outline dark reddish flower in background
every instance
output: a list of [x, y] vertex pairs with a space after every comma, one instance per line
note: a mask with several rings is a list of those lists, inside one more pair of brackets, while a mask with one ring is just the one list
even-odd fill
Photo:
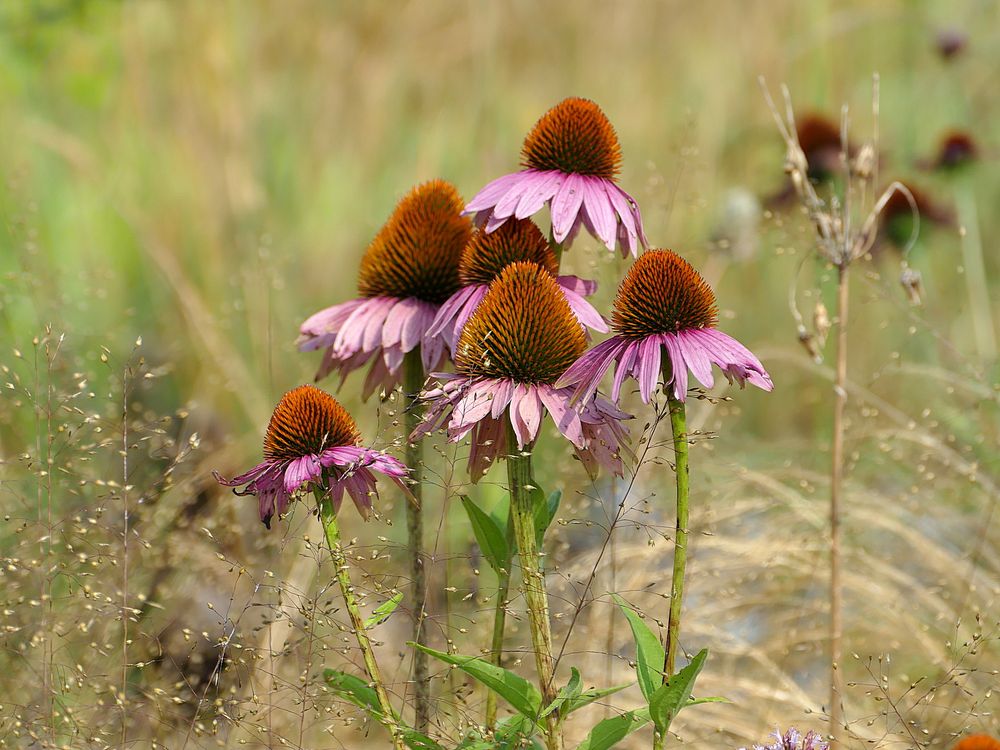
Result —
[[893, 190], [879, 215], [879, 224], [878, 235], [872, 249], [877, 250], [883, 243], [887, 243], [898, 249], [903, 249], [915, 239], [914, 234], [915, 225], [914, 206], [918, 214], [920, 222], [941, 226], [954, 226], [955, 218], [951, 209], [940, 204], [927, 193], [907, 183], [900, 183], [913, 199], [913, 205], [903, 190]]
[[425, 418], [413, 439], [446, 426], [449, 439], [455, 443], [471, 433], [470, 476], [477, 482], [497, 457], [514, 448], [508, 445], [505, 421], [509, 422], [519, 450], [531, 445], [537, 437], [544, 414], [549, 413], [560, 432], [574, 445], [577, 455], [592, 475], [601, 465], [621, 476], [623, 469], [619, 450], [628, 433], [620, 421], [630, 417], [596, 394], [571, 407], [572, 389], [555, 387], [554, 383], [586, 348], [586, 337], [558, 284], [548, 271], [534, 263], [520, 262], [507, 266], [490, 286], [488, 293], [463, 329], [456, 351], [456, 375], [434, 374], [440, 385], [421, 394], [428, 406]]
[[[818, 114], [808, 114], [796, 121], [797, 136], [801, 148], [806, 157], [808, 168], [807, 173], [810, 179], [820, 182], [828, 181], [835, 174], [842, 171], [842, 142], [840, 126], [833, 120]], [[849, 152], [853, 150], [849, 145]]]
[[244, 491], [234, 490], [238, 495], [254, 495], [258, 497], [260, 519], [269, 529], [272, 516], [284, 514], [295, 492], [317, 488], [331, 496], [335, 514], [339, 511], [345, 490], [366, 520], [372, 511], [372, 497], [376, 492], [375, 471], [388, 476], [409, 494], [402, 481], [408, 470], [400, 461], [380, 451], [360, 447], [361, 437], [353, 418], [336, 399], [316, 387], [303, 385], [286, 393], [278, 403], [268, 424], [263, 447], [264, 460], [246, 473], [229, 480], [214, 472], [216, 480], [229, 487], [247, 486]]
[[516, 262], [532, 262], [546, 270], [558, 283], [567, 301], [580, 323], [600, 332], [609, 330], [603, 318], [584, 297], [593, 294], [597, 286], [596, 282], [584, 280], [572, 275], [557, 275], [559, 264], [554, 252], [535, 224], [529, 219], [515, 219], [506, 222], [493, 232], [487, 234], [479, 229], [463, 253], [459, 270], [462, 287], [442, 305], [428, 333], [433, 336], [444, 333], [453, 352], [463, 327], [487, 293], [490, 283], [510, 264]]
[[968, 35], [964, 30], [954, 27], [940, 29], [935, 36], [935, 48], [942, 59], [949, 61], [956, 57], [964, 51], [968, 42]]
[[624, 257], [630, 252], [635, 256], [639, 244], [647, 246], [638, 205], [630, 195], [617, 186], [616, 179], [621, 163], [621, 150], [614, 128], [596, 103], [583, 98], [568, 98], [549, 110], [536, 124], [524, 141], [522, 155], [524, 170], [498, 178], [485, 186], [466, 207], [466, 212], [475, 214], [477, 224], [485, 224], [485, 232], [492, 232], [512, 217], [522, 219], [530, 217], [546, 204], [550, 204], [553, 239], [559, 244], [571, 240], [582, 225], [612, 251], [619, 246]]
[[[689, 263], [671, 251], [653, 249], [639, 257], [620, 285], [614, 305], [612, 328], [617, 334], [594, 347], [578, 360], [558, 380], [557, 387], [576, 386], [576, 393], [586, 401], [594, 394], [606, 371], [614, 364], [616, 369], [610, 398], [617, 401], [625, 378], [631, 376], [638, 381], [642, 400], [648, 404], [663, 373], [665, 386], [673, 384], [673, 396], [683, 402], [688, 388], [688, 369], [707, 389], [713, 386], [712, 364], [718, 365], [731, 383], [734, 379], [742, 386], [747, 382], [770, 392], [773, 387], [772, 381], [758, 359], [738, 341], [716, 329], [717, 309], [713, 291]], [[669, 368], [661, 367], [663, 349]]]
[[966, 166], [978, 160], [981, 153], [972, 135], [964, 131], [954, 130], [947, 133], [940, 139], [936, 153], [932, 159], [923, 161], [921, 165], [927, 168], [945, 171], [952, 171]]
[[334, 371], [344, 376], [372, 361], [362, 395], [366, 399], [380, 386], [388, 392], [400, 382], [403, 355], [419, 346], [425, 370], [439, 368], [445, 356], [446, 340], [442, 335], [430, 335], [429, 329], [442, 304], [460, 288], [459, 267], [462, 251], [472, 236], [472, 223], [462, 215], [463, 202], [455, 187], [442, 180], [435, 180], [416, 187], [402, 199], [389, 219], [372, 241], [362, 258], [358, 284], [360, 297], [318, 312], [302, 323], [298, 344], [301, 351], [326, 349], [316, 380]]

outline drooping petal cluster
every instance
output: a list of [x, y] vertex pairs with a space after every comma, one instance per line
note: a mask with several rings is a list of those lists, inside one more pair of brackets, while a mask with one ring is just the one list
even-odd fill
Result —
[[457, 347], [457, 342], [463, 328], [485, 296], [492, 281], [512, 262], [529, 262], [538, 265], [556, 279], [573, 312], [581, 324], [600, 332], [607, 332], [608, 326], [604, 319], [585, 298], [596, 291], [596, 282], [584, 280], [572, 275], [558, 275], [558, 261], [551, 247], [534, 223], [530, 219], [508, 221], [492, 233], [477, 230], [463, 253], [459, 269], [460, 278], [463, 286], [441, 306], [428, 332], [429, 336], [443, 335], [453, 352]]
[[353, 419], [338, 401], [324, 391], [309, 385], [303, 385], [285, 394], [276, 407], [269, 422], [264, 442], [264, 460], [248, 471], [232, 479], [226, 479], [215, 473], [215, 478], [222, 484], [243, 490], [234, 490], [237, 495], [257, 495], [260, 520], [269, 528], [272, 517], [285, 513], [293, 496], [298, 492], [316, 488], [330, 495], [335, 512], [339, 511], [345, 492], [349, 495], [363, 518], [368, 519], [372, 510], [372, 498], [376, 493], [375, 471], [387, 476], [407, 491], [402, 481], [409, 470], [397, 459], [382, 452], [360, 446], [360, 434]]
[[631, 377], [638, 381], [641, 398], [648, 404], [662, 375], [666, 386], [672, 386], [673, 397], [683, 401], [687, 394], [689, 370], [707, 389], [714, 385], [712, 365], [718, 366], [730, 382], [736, 381], [743, 387], [747, 382], [769, 392], [773, 387], [772, 381], [760, 362], [748, 349], [731, 337], [714, 328], [717, 318], [714, 294], [708, 285], [687, 262], [669, 250], [649, 250], [636, 261], [621, 284], [614, 305], [612, 327], [616, 335], [594, 347], [573, 364], [557, 382], [560, 387], [574, 386], [578, 397], [585, 399], [592, 397], [608, 368], [615, 367], [611, 398], [617, 401], [625, 379]]
[[560, 243], [571, 241], [582, 225], [612, 251], [619, 246], [624, 257], [647, 245], [637, 202], [616, 184], [615, 179], [621, 164], [621, 151], [614, 128], [597, 105], [588, 99], [568, 98], [549, 110], [536, 124], [525, 140], [522, 150], [524, 170], [501, 177], [487, 184], [466, 206], [466, 213], [475, 214], [477, 224], [484, 225], [488, 234], [512, 218], [527, 219], [548, 203], [550, 207], [553, 239]]
[[453, 186], [440, 179], [415, 187], [400, 203], [366, 250], [359, 275], [359, 297], [316, 313], [302, 324], [298, 344], [301, 351], [324, 349], [324, 356], [316, 376], [318, 380], [334, 371], [343, 376], [371, 362], [362, 395], [367, 398], [379, 387], [389, 391], [398, 384], [404, 355], [419, 346], [424, 367], [428, 370], [441, 366], [446, 352], [446, 337], [428, 332], [442, 304], [461, 287], [458, 270], [462, 253], [472, 234], [471, 222], [462, 216], [462, 199]]
[[751, 750], [828, 750], [829, 746], [817, 732], [811, 730], [803, 736], [797, 729], [790, 728], [783, 735], [778, 729], [772, 734], [773, 742], [764, 745], [754, 744]]
[[521, 262], [508, 265], [492, 283], [488, 292], [462, 331], [456, 350], [456, 375], [433, 374], [440, 384], [421, 394], [428, 406], [425, 419], [412, 437], [419, 438], [437, 429], [446, 428], [450, 441], [457, 442], [471, 434], [470, 474], [475, 482], [498, 457], [508, 450], [506, 421], [519, 449], [529, 447], [537, 438], [544, 415], [549, 413], [560, 432], [574, 445], [578, 456], [592, 474], [599, 465], [621, 475], [623, 470], [620, 452], [628, 432], [621, 422], [629, 417], [611, 403], [595, 395], [575, 407], [570, 404], [572, 389], [555, 387], [554, 382], [586, 347], [584, 333], [554, 278], [543, 268], [533, 263]]

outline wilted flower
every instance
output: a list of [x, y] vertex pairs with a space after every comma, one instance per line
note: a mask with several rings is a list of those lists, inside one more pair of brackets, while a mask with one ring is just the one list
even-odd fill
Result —
[[537, 437], [544, 414], [548, 411], [560, 432], [574, 445], [578, 456], [592, 474], [599, 464], [618, 474], [623, 472], [619, 449], [628, 432], [620, 422], [629, 416], [604, 399], [593, 394], [574, 409], [570, 404], [572, 389], [555, 387], [554, 383], [586, 347], [586, 337], [560, 288], [549, 272], [534, 263], [520, 262], [507, 266], [491, 284], [488, 293], [463, 329], [456, 350], [456, 375], [434, 374], [441, 386], [424, 391], [422, 398], [429, 404], [425, 419], [413, 437], [418, 437], [447, 425], [448, 438], [455, 443], [471, 433], [470, 475], [476, 482], [498, 456], [514, 449], [508, 445], [505, 420], [509, 420], [519, 450], [530, 446]]
[[247, 486], [243, 491], [233, 490], [237, 495], [257, 495], [261, 520], [269, 529], [272, 516], [284, 514], [294, 493], [316, 488], [330, 495], [335, 513], [339, 511], [345, 490], [350, 496], [362, 517], [369, 518], [372, 508], [372, 496], [377, 492], [374, 471], [388, 476], [409, 494], [402, 480], [408, 469], [398, 460], [380, 451], [360, 447], [360, 434], [352, 417], [336, 399], [316, 387], [304, 385], [287, 392], [279, 401], [268, 424], [263, 447], [264, 461], [245, 473], [229, 481], [213, 471], [216, 481], [231, 487]]
[[803, 737], [796, 729], [789, 729], [782, 735], [779, 729], [772, 734], [774, 742], [764, 745], [754, 744], [751, 750], [828, 750], [829, 744], [823, 741], [820, 735], [811, 730]]
[[842, 145], [841, 130], [837, 123], [823, 115], [815, 114], [808, 114], [797, 121], [796, 130], [799, 144], [806, 157], [808, 168], [807, 173], [810, 179], [821, 182], [829, 180], [834, 174], [842, 170]]
[[935, 47], [938, 53], [944, 60], [949, 61], [957, 56], [966, 48], [968, 41], [968, 35], [964, 30], [954, 27], [940, 29], [935, 35]]
[[465, 324], [486, 295], [490, 283], [510, 264], [516, 262], [529, 262], [537, 264], [556, 279], [567, 301], [580, 323], [601, 332], [607, 332], [608, 328], [603, 318], [584, 297], [592, 294], [596, 289], [596, 282], [584, 280], [572, 275], [558, 275], [558, 261], [551, 247], [531, 219], [515, 219], [505, 223], [492, 233], [486, 233], [478, 230], [462, 255], [459, 271], [462, 287], [443, 304], [428, 332], [431, 336], [444, 334], [452, 350], [456, 350], [457, 340]]
[[317, 380], [336, 370], [342, 377], [374, 360], [364, 385], [363, 397], [367, 398], [379, 386], [389, 391], [399, 383], [404, 355], [419, 346], [425, 371], [440, 366], [444, 358], [446, 341], [442, 335], [430, 335], [429, 329], [442, 304], [460, 288], [459, 265], [462, 252], [472, 235], [472, 223], [461, 215], [463, 202], [455, 187], [442, 180], [435, 180], [414, 188], [398, 205], [390, 218], [371, 242], [362, 259], [359, 277], [360, 297], [318, 312], [302, 323], [298, 344], [301, 351], [327, 349], [316, 376]]
[[557, 381], [559, 387], [576, 385], [576, 393], [586, 401], [594, 394], [600, 381], [613, 362], [616, 366], [611, 397], [617, 402], [624, 379], [630, 375], [638, 381], [643, 402], [648, 403], [661, 376], [661, 349], [665, 349], [668, 367], [662, 369], [666, 385], [672, 384], [674, 397], [684, 401], [688, 386], [688, 369], [707, 389], [713, 386], [712, 364], [719, 366], [730, 381], [737, 380], [742, 387], [747, 381], [767, 391], [773, 390], [772, 381], [758, 359], [738, 341], [714, 328], [717, 321], [715, 297], [710, 287], [687, 261], [669, 250], [650, 250], [638, 258], [619, 287], [612, 318], [612, 328], [617, 334], [594, 347], [572, 365]]
[[635, 255], [639, 244], [647, 245], [637, 204], [631, 196], [618, 187], [615, 181], [621, 162], [621, 150], [614, 128], [596, 103], [576, 97], [565, 99], [542, 116], [523, 142], [522, 155], [524, 170], [501, 177], [487, 184], [466, 207], [466, 212], [476, 214], [477, 225], [485, 222], [485, 232], [492, 232], [510, 218], [525, 219], [539, 211], [546, 203], [550, 203], [553, 239], [560, 244], [575, 236], [581, 224], [613, 251], [618, 244], [624, 257], [630, 252]]

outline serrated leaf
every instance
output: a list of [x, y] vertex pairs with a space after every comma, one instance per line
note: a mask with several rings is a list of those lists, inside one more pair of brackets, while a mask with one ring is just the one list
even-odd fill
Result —
[[616, 693], [630, 686], [633, 683], [628, 683], [607, 688], [594, 688], [584, 691], [574, 699], [568, 700], [562, 710], [562, 715], [566, 716], [575, 711], [603, 698]]
[[643, 708], [604, 720], [595, 725], [583, 742], [578, 745], [576, 750], [607, 750], [633, 732], [649, 723], [650, 719], [648, 709]]
[[499, 574], [501, 569], [509, 569], [512, 552], [506, 538], [506, 524], [501, 527], [495, 518], [485, 512], [480, 508], [467, 496], [463, 495], [460, 500], [469, 518], [473, 532], [484, 557], [493, 570]]
[[530, 682], [512, 672], [477, 657], [447, 654], [410, 641], [409, 645], [449, 664], [453, 664], [467, 674], [483, 684], [505, 700], [522, 715], [532, 720], [541, 712], [541, 694]]
[[650, 715], [658, 732], [663, 735], [668, 731], [671, 723], [681, 709], [688, 705], [696, 678], [702, 669], [708, 653], [708, 649], [702, 649], [687, 665], [657, 690], [649, 701]]
[[582, 680], [579, 672], [575, 667], [571, 667], [571, 676], [569, 682], [559, 692], [553, 701], [544, 709], [539, 718], [543, 718], [561, 708], [567, 701], [580, 695], [582, 688]]
[[402, 601], [403, 597], [403, 592], [398, 592], [375, 609], [372, 614], [365, 622], [366, 629], [370, 629], [380, 624], [389, 618]]
[[645, 699], [648, 703], [656, 691], [663, 683], [664, 650], [658, 638], [629, 604], [617, 594], [612, 594], [612, 597], [628, 620], [636, 646], [636, 659], [638, 682]]

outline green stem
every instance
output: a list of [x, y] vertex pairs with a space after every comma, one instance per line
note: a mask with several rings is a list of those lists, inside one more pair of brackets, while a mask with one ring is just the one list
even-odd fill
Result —
[[[498, 580], [490, 654], [490, 663], [496, 666], [501, 666], [506, 616], [508, 602], [512, 553], [498, 573]], [[487, 694], [485, 722], [487, 729], [491, 731], [495, 730], [497, 715], [497, 695], [490, 689]], [[506, 533], [506, 539], [509, 550], [513, 550], [516, 543], [515, 539], [512, 514], [509, 510]]]
[[[406, 451], [406, 464], [410, 468], [411, 490], [416, 502], [405, 502], [408, 534], [408, 551], [415, 617], [413, 622], [412, 639], [417, 644], [426, 645], [424, 631], [426, 611], [426, 577], [423, 559], [423, 528], [422, 505], [423, 452], [421, 443], [410, 441], [409, 437], [421, 421], [422, 413], [421, 403], [417, 397], [424, 384], [425, 375], [419, 347], [405, 354], [403, 368], [404, 420]], [[422, 733], [426, 733], [430, 718], [430, 687], [428, 673], [428, 655], [421, 650], [413, 649], [413, 669], [415, 728]]]
[[686, 415], [684, 402], [669, 394], [668, 401], [675, 456], [676, 498], [677, 507], [675, 544], [671, 585], [671, 591], [664, 670], [664, 682], [675, 673], [675, 661], [679, 643], [688, 543], [689, 507], [689, 478], [688, 457], [689, 447], [686, 426]]
[[366, 627], [364, 623], [350, 577], [348, 564], [340, 542], [339, 529], [331, 498], [317, 489], [315, 493], [326, 540], [329, 547], [335, 568], [335, 574], [343, 595], [354, 633], [361, 651], [368, 675], [376, 694], [379, 705], [379, 719], [391, 734], [396, 750], [405, 750], [402, 734], [394, 714]]
[[[528, 611], [529, 625], [543, 705], [547, 706], [555, 699], [553, 651], [547, 596], [536, 537], [535, 515], [530, 446], [524, 452], [518, 451], [516, 437], [508, 420], [507, 429], [507, 464], [511, 498], [510, 507], [521, 570], [521, 584]], [[556, 710], [546, 717], [546, 746], [548, 750], [561, 750], [562, 744], [558, 726], [559, 717]]]

